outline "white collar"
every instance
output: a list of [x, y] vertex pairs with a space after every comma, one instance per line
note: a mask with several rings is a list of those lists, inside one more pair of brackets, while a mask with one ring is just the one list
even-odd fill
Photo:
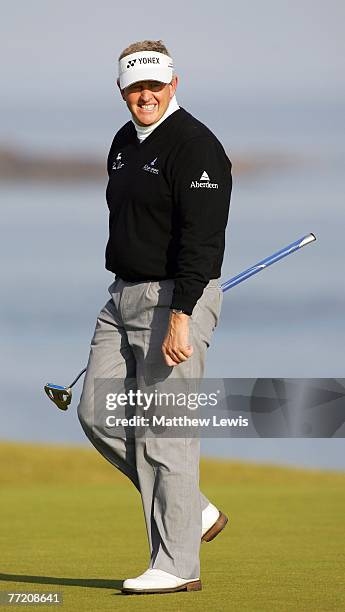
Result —
[[170, 101], [167, 109], [161, 118], [157, 122], [147, 126], [143, 126], [139, 125], [135, 122], [133, 118], [132, 119], [134, 125], [137, 133], [137, 137], [141, 144], [168, 116], [169, 116], [173, 113], [180, 108], [177, 102], [175, 94]]

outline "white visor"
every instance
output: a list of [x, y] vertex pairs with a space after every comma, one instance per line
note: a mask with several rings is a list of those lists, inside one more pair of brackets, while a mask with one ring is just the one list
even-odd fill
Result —
[[173, 77], [173, 61], [171, 57], [161, 53], [153, 51], [141, 51], [123, 57], [119, 62], [119, 74], [120, 88], [123, 89], [136, 82], [146, 80], [153, 80], [165, 83], [170, 83]]

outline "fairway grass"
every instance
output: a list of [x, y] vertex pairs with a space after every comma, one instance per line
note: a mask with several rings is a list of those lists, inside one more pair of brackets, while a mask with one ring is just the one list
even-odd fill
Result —
[[[125, 596], [120, 593], [122, 580], [142, 573], [148, 566], [148, 549], [140, 497], [131, 484], [92, 449], [8, 443], [0, 443], [1, 519], [0, 527], [1, 590], [15, 592], [61, 592], [65, 603], [58, 610], [85, 612], [116, 610], [183, 612], [193, 610], [248, 612], [321, 612], [345, 610], [344, 583], [345, 565], [344, 558], [345, 474], [303, 470], [203, 459], [201, 466], [201, 487], [205, 494], [230, 517], [230, 522], [222, 534], [212, 542], [201, 546], [202, 592], [136, 596]], [[34, 609], [52, 610], [52, 606], [32, 605]], [[0, 606], [4, 611], [12, 606]]]

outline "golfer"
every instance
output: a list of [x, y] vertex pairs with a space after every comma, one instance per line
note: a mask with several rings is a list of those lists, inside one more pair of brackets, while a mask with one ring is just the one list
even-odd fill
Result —
[[219, 319], [223, 295], [220, 280], [231, 191], [231, 164], [221, 144], [208, 128], [179, 106], [175, 94], [178, 82], [170, 54], [162, 41], [145, 40], [131, 45], [120, 54], [118, 87], [132, 117], [115, 135], [108, 158], [107, 202], [109, 210], [109, 238], [106, 250], [106, 268], [116, 276], [109, 289], [110, 299], [98, 315], [78, 411], [80, 422], [91, 442], [102, 455], [131, 480], [141, 495], [150, 550], [148, 566], [139, 577], [125, 579], [123, 593], [157, 593], [201, 590], [199, 552], [201, 541], [211, 541], [225, 526], [228, 518], [199, 491], [199, 463], [200, 441], [194, 437], [98, 436], [95, 421], [94, 381], [98, 379], [121, 379], [126, 390], [127, 381], [135, 381], [136, 389], [144, 389], [155, 382], [163, 392], [172, 382], [183, 385], [187, 380], [203, 378], [206, 352]]

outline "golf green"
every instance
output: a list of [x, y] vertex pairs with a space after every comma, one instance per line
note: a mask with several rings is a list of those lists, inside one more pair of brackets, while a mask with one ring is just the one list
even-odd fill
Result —
[[[148, 551], [140, 497], [129, 482], [91, 449], [8, 443], [0, 443], [1, 521], [0, 527], [1, 573], [0, 591], [63, 593], [63, 611], [105, 611], [109, 610], [168, 611], [196, 610], [247, 612], [265, 611], [320, 612], [345, 610], [344, 579], [345, 557], [345, 474], [302, 470], [205, 459], [201, 465], [201, 488], [230, 518], [228, 526], [214, 541], [201, 546], [202, 592], [158, 595], [126, 596], [119, 592], [123, 579], [141, 574], [147, 567]], [[38, 603], [29, 607], [46, 610], [53, 607]]]

